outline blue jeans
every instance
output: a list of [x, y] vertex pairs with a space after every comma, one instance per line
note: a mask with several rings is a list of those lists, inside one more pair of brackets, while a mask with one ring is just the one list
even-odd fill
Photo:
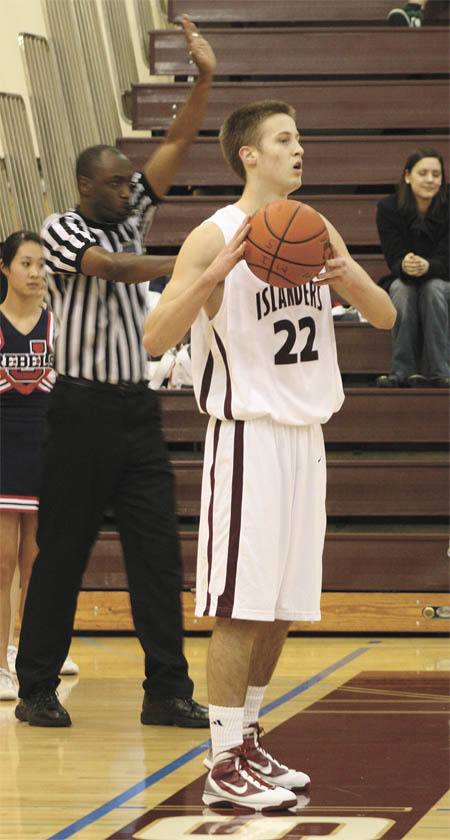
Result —
[[402, 380], [413, 374], [420, 373], [427, 377], [450, 377], [449, 354], [449, 323], [450, 283], [436, 278], [409, 284], [398, 278], [391, 285], [389, 293], [397, 312], [397, 319], [392, 332], [393, 340], [392, 373]]

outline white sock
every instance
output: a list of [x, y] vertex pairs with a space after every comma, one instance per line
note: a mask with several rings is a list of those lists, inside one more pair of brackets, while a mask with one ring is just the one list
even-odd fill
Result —
[[244, 710], [244, 729], [248, 727], [252, 724], [258, 722], [263, 698], [267, 686], [248, 686], [246, 696]]
[[239, 745], [243, 743], [243, 731], [244, 707], [223, 707], [209, 704], [209, 711], [210, 725], [212, 745], [213, 759], [219, 754]]

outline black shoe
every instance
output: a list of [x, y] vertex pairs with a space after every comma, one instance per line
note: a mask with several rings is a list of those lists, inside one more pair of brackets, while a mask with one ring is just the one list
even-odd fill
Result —
[[407, 377], [407, 383], [408, 387], [417, 388], [423, 388], [428, 386], [428, 381], [426, 377], [420, 374], [413, 374]]
[[433, 387], [444, 388], [450, 388], [450, 377], [434, 376], [429, 379], [430, 383]]
[[41, 689], [34, 692], [27, 698], [22, 698], [15, 709], [15, 715], [17, 719], [23, 722], [28, 722], [31, 726], [54, 727], [66, 727], [71, 726], [71, 719], [67, 711], [59, 702], [56, 691], [51, 689]]
[[145, 692], [141, 716], [141, 723], [147, 725], [171, 725], [188, 728], [205, 728], [209, 727], [209, 719], [207, 707], [200, 705], [192, 698], [181, 698], [177, 697], [161, 699], [151, 699], [149, 695]]
[[396, 388], [405, 386], [404, 380], [400, 379], [397, 375], [393, 374], [384, 375], [377, 377], [376, 382], [377, 387], [384, 388]]

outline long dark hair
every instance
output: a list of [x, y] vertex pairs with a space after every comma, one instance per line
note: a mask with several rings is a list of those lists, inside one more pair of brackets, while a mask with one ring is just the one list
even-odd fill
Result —
[[430, 157], [438, 159], [441, 165], [442, 179], [442, 183], [439, 191], [433, 200], [427, 213], [430, 216], [437, 216], [441, 214], [448, 202], [448, 190], [444, 162], [441, 154], [435, 149], [431, 147], [421, 147], [414, 151], [408, 158], [405, 164], [401, 179], [397, 189], [397, 203], [399, 210], [406, 214], [417, 214], [417, 210], [415, 197], [410, 184], [405, 183], [404, 176], [405, 172], [410, 172], [413, 168], [421, 159]]
[[[26, 230], [20, 230], [10, 234], [4, 242], [0, 242], [0, 259], [5, 267], [9, 268], [12, 262], [15, 257], [20, 246], [24, 242], [32, 241], [42, 246], [42, 241], [38, 235], [34, 232]], [[6, 296], [8, 286], [6, 277], [2, 271], [0, 265], [0, 303], [2, 303]]]
[[0, 243], [0, 258], [6, 267], [10, 267], [11, 264], [21, 244], [24, 242], [32, 241], [42, 246], [42, 241], [38, 234], [34, 232], [26, 230], [20, 230], [10, 234], [4, 242]]

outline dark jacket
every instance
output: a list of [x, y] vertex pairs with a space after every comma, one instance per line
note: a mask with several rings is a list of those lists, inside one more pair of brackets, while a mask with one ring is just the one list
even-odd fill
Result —
[[[376, 220], [382, 249], [391, 274], [382, 278], [378, 283], [387, 290], [395, 278], [400, 278], [411, 284], [435, 277], [449, 281], [449, 228], [448, 201], [441, 216], [437, 218], [427, 214], [423, 217], [413, 213], [406, 213], [399, 210], [396, 195], [390, 195], [378, 202]], [[429, 271], [420, 278], [412, 277], [402, 271], [401, 264], [403, 259], [409, 251], [427, 259], [431, 265]]]

